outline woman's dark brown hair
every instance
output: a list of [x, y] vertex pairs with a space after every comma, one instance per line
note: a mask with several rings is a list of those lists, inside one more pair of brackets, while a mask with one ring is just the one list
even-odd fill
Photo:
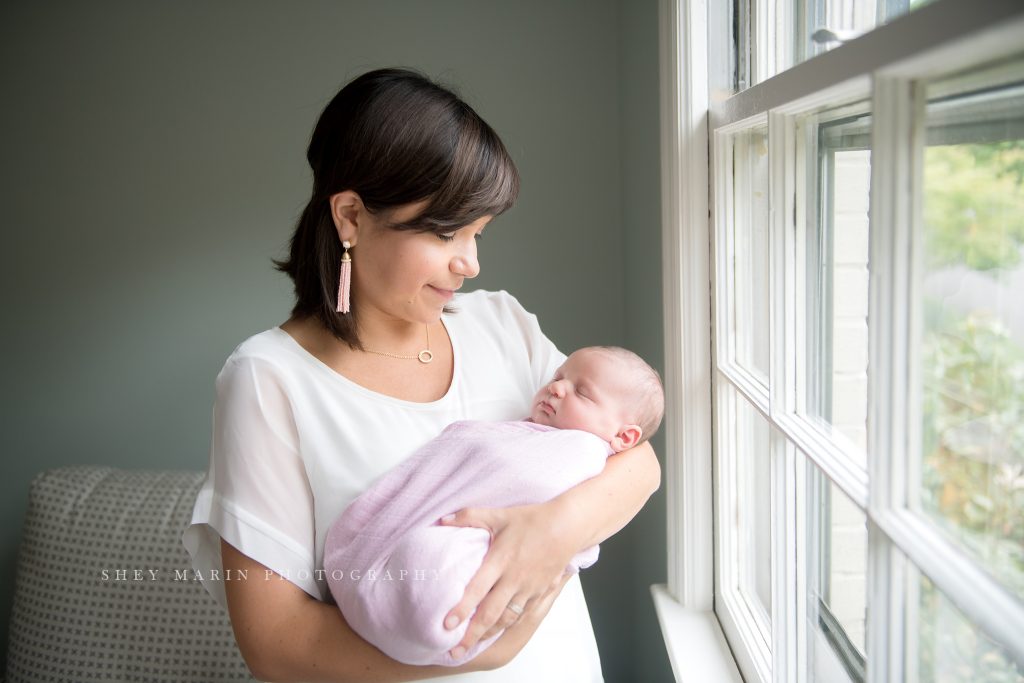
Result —
[[[356, 191], [369, 213], [385, 215], [402, 205], [427, 200], [425, 208], [412, 221], [391, 225], [392, 229], [444, 233], [467, 225], [482, 217], [499, 215], [513, 205], [519, 190], [518, 172], [497, 134], [459, 96], [414, 71], [403, 69], [382, 69], [363, 74], [346, 85], [323, 110], [314, 129], [306, 155], [313, 172], [313, 194], [300, 217], [291, 241], [288, 259], [274, 262], [276, 268], [288, 274], [294, 283], [296, 299], [291, 315], [295, 317], [314, 316], [337, 338], [354, 348], [361, 348], [356, 331], [356, 309], [345, 315], [335, 312], [340, 260], [343, 252], [331, 214], [330, 196], [346, 190]], [[359, 267], [356, 249], [352, 249], [353, 267]]]

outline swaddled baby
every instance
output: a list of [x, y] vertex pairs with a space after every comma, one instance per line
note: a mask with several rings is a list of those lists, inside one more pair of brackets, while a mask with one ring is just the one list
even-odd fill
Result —
[[[485, 529], [438, 525], [439, 518], [467, 507], [501, 507], [543, 503], [602, 471], [608, 455], [636, 446], [657, 431], [663, 412], [663, 391], [658, 374], [637, 355], [617, 347], [586, 347], [571, 354], [549, 382], [535, 395], [528, 419], [511, 422], [457, 421], [386, 474], [349, 505], [328, 532], [323, 560], [329, 587], [349, 626], [393, 659], [410, 664], [460, 665], [478, 654], [501, 635], [480, 642], [457, 661], [449, 653], [464, 637], [469, 619], [450, 631], [442, 625], [446, 615], [459, 601], [487, 552], [491, 536]], [[576, 555], [565, 571], [575, 572], [596, 562], [599, 547], [593, 546]]]

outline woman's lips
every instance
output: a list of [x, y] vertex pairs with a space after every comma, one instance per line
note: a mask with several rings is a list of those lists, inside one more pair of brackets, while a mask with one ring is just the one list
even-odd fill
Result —
[[454, 290], [443, 289], [430, 285], [428, 285], [432, 290], [447, 301], [454, 297]]

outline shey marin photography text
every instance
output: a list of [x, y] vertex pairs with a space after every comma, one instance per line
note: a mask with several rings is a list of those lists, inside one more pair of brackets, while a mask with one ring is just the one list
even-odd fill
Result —
[[[132, 582], [153, 581], [219, 581], [244, 580], [249, 578], [249, 570], [223, 570], [214, 569], [204, 572], [192, 569], [177, 569], [170, 571], [162, 569], [140, 568], [104, 568], [97, 573], [100, 581]], [[441, 577], [438, 569], [390, 569], [382, 571], [353, 569], [349, 570], [334, 569], [329, 573], [332, 580], [367, 581], [436, 581]], [[295, 580], [303, 581], [312, 578], [321, 582], [328, 578], [328, 573], [324, 568], [311, 571], [300, 570], [293, 578], [290, 572], [277, 572], [266, 568], [264, 579]]]

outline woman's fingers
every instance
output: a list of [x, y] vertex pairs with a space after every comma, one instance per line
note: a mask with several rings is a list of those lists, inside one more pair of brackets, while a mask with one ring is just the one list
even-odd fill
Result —
[[494, 587], [480, 603], [468, 626], [465, 634], [458, 646], [451, 651], [452, 656], [457, 659], [473, 647], [481, 640], [485, 633], [491, 632], [493, 627], [500, 624], [499, 630], [511, 625], [517, 620], [519, 615], [515, 611], [507, 609], [514, 596], [514, 589], [505, 587], [502, 583]]
[[[513, 627], [524, 617], [531, 617], [538, 612], [541, 619], [546, 614], [566, 583], [574, 574], [566, 572], [554, 581], [541, 593], [535, 598], [523, 600], [519, 593], [507, 603], [505, 608], [501, 615], [494, 625], [481, 634], [479, 638], [470, 640], [473, 635], [474, 626], [480, 614], [476, 615], [471, 623], [463, 640], [457, 648], [453, 649], [453, 656], [459, 657], [475, 645], [478, 640], [487, 640], [503, 630]], [[522, 612], [510, 608], [522, 606]], [[500, 594], [500, 590], [496, 588], [493, 594]], [[463, 648], [458, 655], [454, 654], [459, 648]]]
[[[450, 631], [469, 618], [505, 571], [505, 564], [489, 550], [480, 568], [465, 589], [462, 599], [446, 616], [444, 624]], [[473, 508], [465, 508], [440, 520], [440, 524], [448, 526], [467, 526], [487, 529], [493, 539], [497, 528], [503, 528], [504, 523], [503, 509]]]
[[575, 574], [566, 571], [558, 580], [557, 579], [547, 593], [536, 601], [536, 609], [543, 609], [545, 614], [566, 584]]
[[502, 636], [489, 648], [471, 661], [480, 666], [479, 670], [488, 671], [503, 666], [512, 660], [521, 650], [528, 640], [535, 632], [538, 626], [548, 613], [554, 601], [572, 574], [565, 573], [540, 597], [528, 602], [522, 618], [507, 628]]
[[545, 594], [544, 599], [549, 598], [553, 600], [561, 591], [564, 586], [572, 577], [576, 575], [576, 572], [567, 571], [554, 581], [546, 594]]
[[494, 636], [515, 624], [530, 607], [534, 601], [518, 597], [514, 597], [510, 601], [496, 623], [483, 633], [479, 640], [486, 640]]
[[444, 625], [448, 630], [452, 630], [465, 621], [475, 610], [479, 612], [479, 606], [497, 582], [501, 575], [501, 568], [490, 565], [485, 561], [465, 589], [462, 599], [448, 614], [445, 618]]
[[546, 515], [547, 509], [540, 506], [522, 506], [507, 508], [469, 508], [441, 521], [444, 525], [473, 526], [488, 529], [492, 536], [490, 547], [477, 573], [470, 581], [460, 601], [446, 616], [444, 625], [451, 630], [471, 617], [462, 640], [450, 653], [458, 660], [482, 638], [491, 636], [515, 623], [519, 609], [508, 609], [510, 603], [517, 607], [534, 609], [532, 601], [550, 593], [555, 577], [560, 577], [569, 559], [560, 557], [559, 539], [552, 537]]
[[496, 532], [495, 525], [500, 516], [495, 510], [486, 508], [464, 508], [455, 513], [447, 515], [438, 521], [441, 525], [448, 526], [472, 527], [481, 528], [487, 530], [493, 539]]

